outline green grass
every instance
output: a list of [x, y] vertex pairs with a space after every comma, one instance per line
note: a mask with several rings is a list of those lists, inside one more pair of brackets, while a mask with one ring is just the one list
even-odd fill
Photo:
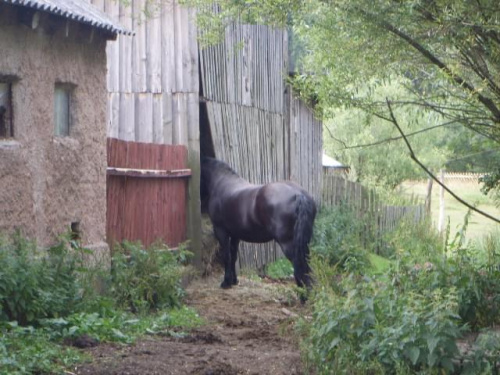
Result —
[[376, 254], [370, 253], [369, 255], [369, 259], [371, 264], [373, 268], [373, 272], [377, 274], [381, 274], [388, 270], [390, 266], [391, 262], [391, 261], [387, 259]]
[[[267, 265], [266, 268], [266, 273], [270, 278], [277, 279], [284, 279], [293, 277], [293, 266], [289, 260], [285, 258], [281, 258], [274, 262]], [[391, 264], [391, 261], [383, 257], [372, 253], [368, 253], [368, 258], [372, 267], [370, 271], [376, 274], [381, 274], [388, 270]]]
[[293, 267], [290, 261], [286, 258], [281, 258], [276, 261], [267, 265], [266, 268], [266, 274], [270, 277], [274, 279], [286, 279], [292, 277], [294, 272]]
[[[500, 218], [500, 209], [495, 206], [494, 201], [480, 192], [480, 184], [471, 182], [446, 181], [446, 184], [454, 193], [467, 202], [495, 217]], [[463, 205], [448, 193], [446, 191], [444, 197], [445, 205], [445, 224], [449, 220], [451, 233], [453, 234], [460, 229], [463, 224], [468, 208]], [[466, 241], [479, 240], [489, 233], [499, 229], [500, 226], [491, 220], [477, 213], [472, 213], [466, 235]], [[427, 182], [423, 181], [413, 182], [405, 182], [402, 186], [404, 194], [416, 196], [424, 200], [426, 194]], [[433, 187], [431, 205], [431, 215], [433, 225], [437, 228], [439, 217], [440, 186], [434, 183]]]

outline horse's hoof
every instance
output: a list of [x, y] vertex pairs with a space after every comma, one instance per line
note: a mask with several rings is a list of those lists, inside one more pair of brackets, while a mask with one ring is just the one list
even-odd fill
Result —
[[232, 286], [232, 284], [225, 281], [223, 281], [220, 286], [223, 289], [230, 289]]
[[239, 283], [238, 279], [236, 279], [232, 281], [232, 285], [238, 285]]

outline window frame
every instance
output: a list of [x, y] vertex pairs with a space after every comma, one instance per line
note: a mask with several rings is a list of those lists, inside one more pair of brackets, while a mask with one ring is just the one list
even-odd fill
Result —
[[[71, 137], [72, 135], [73, 122], [74, 92], [76, 85], [64, 82], [56, 82], [54, 85], [54, 91], [53, 130], [54, 137]], [[65, 95], [61, 102], [61, 92]], [[61, 121], [66, 123], [61, 125]]]
[[0, 140], [9, 140], [15, 137], [14, 125], [13, 96], [13, 89], [15, 78], [8, 76], [4, 76], [0, 75], [0, 85], [6, 85], [6, 89], [5, 91], [7, 94], [6, 102], [6, 106], [0, 104], [1, 108], [4, 108], [4, 111], [0, 111]]

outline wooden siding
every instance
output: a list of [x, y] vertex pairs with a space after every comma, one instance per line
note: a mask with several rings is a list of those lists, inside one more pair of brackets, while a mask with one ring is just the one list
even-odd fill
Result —
[[[110, 167], [107, 178], [107, 236], [108, 242], [111, 247], [113, 242], [126, 240], [135, 241], [139, 240], [146, 246], [160, 239], [170, 246], [175, 247], [186, 240], [186, 189], [187, 181], [184, 177], [189, 175], [187, 168], [187, 150], [185, 146], [178, 146], [162, 145], [127, 142], [116, 139], [108, 138], [108, 167]], [[148, 170], [138, 174], [137, 170]]]
[[222, 103], [230, 103], [253, 107], [266, 111], [283, 114], [284, 110], [284, 96], [285, 84], [284, 80], [287, 70], [287, 33], [279, 29], [272, 29], [266, 26], [244, 25], [233, 24], [226, 29], [223, 43], [203, 49], [200, 54], [203, 82], [203, 95], [207, 100]]
[[107, 84], [109, 96], [108, 107], [108, 136], [128, 141], [164, 144], [189, 144], [190, 139], [198, 138], [199, 111], [198, 107], [199, 85], [197, 30], [190, 18], [194, 15], [192, 11], [179, 5], [177, 1], [171, 0], [162, 1], [158, 7], [149, 2], [149, 17], [144, 15], [148, 0], [131, 0], [129, 6], [113, 0], [92, 0], [92, 3], [126, 28], [135, 32], [134, 36], [119, 36], [116, 42], [107, 43], [107, 59], [108, 69]]
[[322, 160], [323, 147], [322, 142], [322, 133], [323, 129], [322, 122], [317, 119], [311, 109], [298, 99], [292, 94], [288, 95], [289, 105], [290, 139], [290, 179], [298, 183], [302, 186], [314, 197], [317, 204], [321, 204], [322, 184], [323, 173]]

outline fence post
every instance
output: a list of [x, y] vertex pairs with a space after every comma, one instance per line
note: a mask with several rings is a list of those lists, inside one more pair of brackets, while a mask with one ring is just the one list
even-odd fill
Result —
[[[439, 208], [440, 208], [439, 212], [438, 231], [440, 233], [442, 233], [444, 228], [445, 214], [445, 200], [444, 189], [441, 185], [440, 188], [440, 203]], [[441, 169], [440, 174], [440, 181], [443, 185], [444, 183], [444, 169]]]
[[429, 177], [427, 187], [427, 192], [425, 201], [425, 205], [427, 213], [430, 215], [431, 209], [432, 193], [433, 183], [433, 179]]

